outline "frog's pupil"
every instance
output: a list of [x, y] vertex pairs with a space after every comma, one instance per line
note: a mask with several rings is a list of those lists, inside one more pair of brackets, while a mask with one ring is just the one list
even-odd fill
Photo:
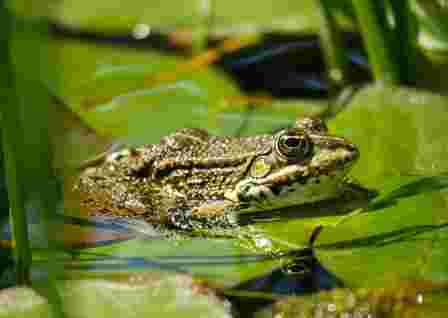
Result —
[[301, 143], [299, 138], [289, 137], [291, 138], [287, 138], [285, 142], [286, 146], [291, 147], [289, 148], [294, 148], [300, 145], [300, 143]]

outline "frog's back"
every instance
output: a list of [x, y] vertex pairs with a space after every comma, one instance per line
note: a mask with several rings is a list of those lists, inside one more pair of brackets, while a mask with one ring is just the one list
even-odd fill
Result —
[[222, 200], [225, 192], [232, 189], [246, 174], [247, 169], [254, 157], [269, 150], [272, 140], [272, 136], [266, 135], [239, 138], [212, 136], [203, 130], [195, 129], [181, 129], [171, 135], [162, 138], [160, 144], [153, 144], [130, 150], [126, 149], [108, 156], [104, 162], [98, 166], [89, 168], [82, 173], [76, 186], [82, 198], [81, 205], [88, 214], [135, 215], [140, 215], [151, 221], [163, 222], [166, 215], [166, 210], [174, 206], [193, 207], [205, 202]]
[[152, 162], [145, 169], [148, 182], [152, 183], [154, 188], [160, 188], [164, 191], [169, 191], [176, 196], [181, 197], [195, 205], [200, 201], [223, 200], [224, 193], [234, 188], [237, 183], [245, 176], [248, 168], [254, 158], [270, 150], [272, 142], [272, 136], [266, 135], [238, 138], [203, 135], [201, 139], [196, 139], [180, 136], [178, 132], [161, 140], [159, 152], [148, 153], [146, 163]]

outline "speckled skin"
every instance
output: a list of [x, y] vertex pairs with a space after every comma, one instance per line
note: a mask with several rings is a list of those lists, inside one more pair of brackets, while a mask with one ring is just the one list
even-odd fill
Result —
[[[75, 185], [75, 189], [80, 192], [82, 208], [90, 214], [102, 214], [120, 216], [139, 216], [151, 222], [172, 224], [182, 228], [189, 228], [198, 225], [190, 220], [199, 219], [212, 223], [223, 222], [223, 215], [226, 223], [229, 212], [236, 212], [266, 210], [316, 201], [336, 196], [339, 190], [342, 179], [348, 169], [358, 156], [357, 148], [344, 139], [328, 135], [325, 125], [319, 120], [306, 118], [296, 122], [293, 129], [285, 130], [275, 135], [264, 135], [237, 138], [231, 137], [210, 136], [207, 132], [199, 129], [181, 129], [172, 134], [161, 139], [160, 143], [135, 149], [128, 149], [109, 155], [102, 163], [84, 170]], [[296, 140], [287, 141], [294, 145], [297, 140], [304, 143], [295, 148], [297, 154], [290, 158], [282, 155], [278, 140], [282, 134], [297, 136]]]

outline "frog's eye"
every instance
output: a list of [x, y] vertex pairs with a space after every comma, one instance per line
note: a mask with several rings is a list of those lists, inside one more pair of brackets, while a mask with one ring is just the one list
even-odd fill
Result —
[[309, 137], [305, 133], [301, 133], [293, 132], [286, 131], [285, 133], [279, 134], [275, 142], [275, 148], [277, 152], [283, 157], [289, 160], [297, 161], [302, 160], [309, 156], [311, 154], [313, 145]]

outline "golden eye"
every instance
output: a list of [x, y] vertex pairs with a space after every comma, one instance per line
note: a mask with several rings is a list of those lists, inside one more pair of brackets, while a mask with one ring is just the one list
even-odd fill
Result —
[[292, 129], [284, 131], [278, 135], [275, 141], [275, 148], [278, 154], [285, 158], [289, 161], [299, 161], [304, 159], [310, 155], [312, 151], [313, 145], [309, 137], [302, 131]]
[[263, 158], [257, 158], [252, 164], [250, 168], [250, 174], [252, 177], [259, 178], [265, 177], [271, 170], [271, 165]]

